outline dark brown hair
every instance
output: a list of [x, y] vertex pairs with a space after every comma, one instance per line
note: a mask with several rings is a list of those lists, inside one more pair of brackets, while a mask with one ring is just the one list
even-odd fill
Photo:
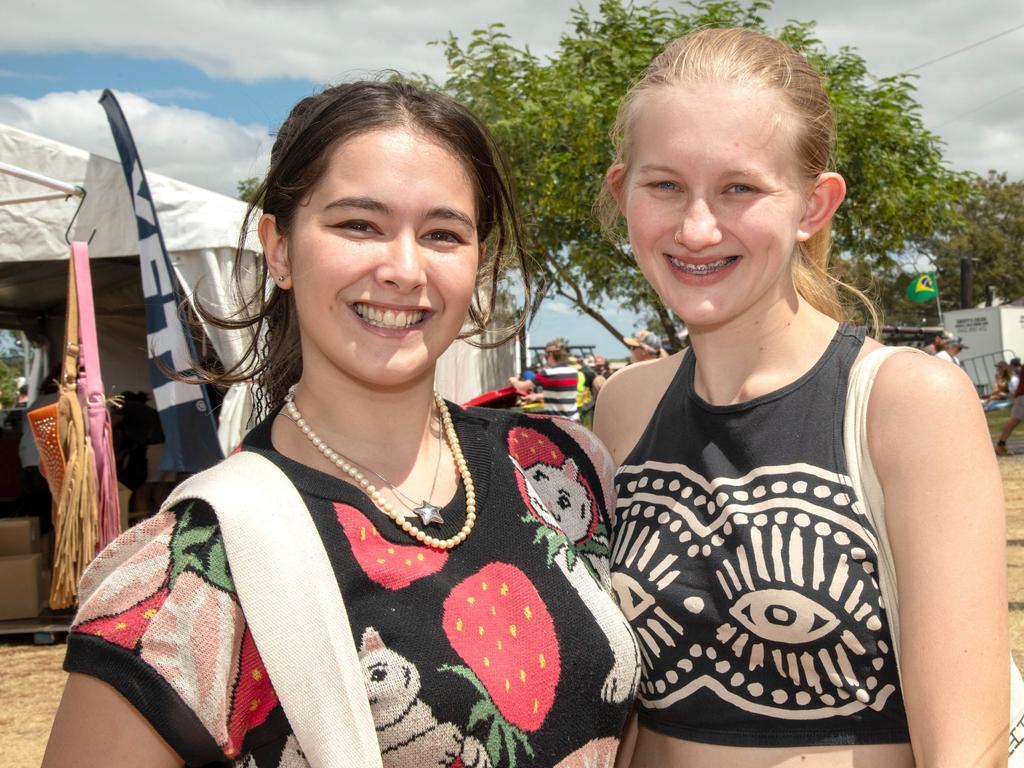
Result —
[[200, 315], [213, 326], [228, 330], [249, 330], [252, 336], [239, 363], [222, 370], [198, 369], [203, 380], [224, 386], [253, 378], [258, 384], [257, 412], [263, 416], [282, 401], [288, 389], [301, 376], [302, 358], [293, 293], [276, 287], [263, 258], [256, 267], [255, 285], [245, 246], [262, 213], [273, 214], [279, 234], [288, 234], [297, 208], [305, 202], [327, 169], [331, 152], [338, 144], [363, 133], [397, 127], [411, 127], [450, 150], [462, 162], [474, 187], [477, 217], [477, 234], [482, 249], [475, 294], [468, 313], [472, 326], [459, 337], [485, 348], [503, 344], [521, 329], [525, 316], [520, 312], [512, 327], [498, 331], [499, 339], [479, 339], [491, 321], [500, 281], [509, 267], [518, 271], [525, 293], [525, 306], [529, 306], [529, 283], [516, 204], [508, 179], [506, 164], [486, 127], [471, 111], [445, 95], [396, 80], [340, 84], [297, 102], [276, 136], [266, 177], [258, 186], [244, 218], [235, 259], [235, 290], [242, 309], [236, 318], [222, 317], [197, 304]]

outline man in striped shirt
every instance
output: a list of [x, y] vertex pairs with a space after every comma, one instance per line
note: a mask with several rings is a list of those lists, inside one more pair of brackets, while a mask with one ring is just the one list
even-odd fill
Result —
[[544, 404], [544, 413], [568, 418], [579, 422], [580, 417], [577, 405], [577, 395], [579, 379], [579, 371], [568, 362], [568, 351], [560, 341], [552, 341], [545, 346], [545, 355], [546, 365], [537, 372], [532, 380], [512, 378], [510, 384], [519, 392], [532, 400], [541, 399]]

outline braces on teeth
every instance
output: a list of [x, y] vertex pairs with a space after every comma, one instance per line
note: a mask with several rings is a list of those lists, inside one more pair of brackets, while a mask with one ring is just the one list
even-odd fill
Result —
[[677, 259], [673, 259], [673, 262], [684, 271], [691, 274], [702, 275], [710, 273], [719, 269], [731, 263], [732, 258], [728, 258], [706, 264], [689, 264], [682, 262]]

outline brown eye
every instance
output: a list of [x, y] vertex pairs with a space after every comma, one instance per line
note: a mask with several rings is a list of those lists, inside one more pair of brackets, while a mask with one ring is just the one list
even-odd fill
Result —
[[427, 239], [437, 242], [456, 244], [464, 244], [464, 239], [454, 232], [443, 230], [430, 232], [426, 236]]

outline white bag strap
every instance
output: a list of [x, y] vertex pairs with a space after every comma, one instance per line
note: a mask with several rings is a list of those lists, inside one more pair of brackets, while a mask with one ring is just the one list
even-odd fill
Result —
[[236, 591], [247, 622], [276, 693], [307, 761], [315, 768], [333, 768], [353, 765], [382, 768], [382, 761], [360, 663], [336, 577], [306, 505], [290, 480], [269, 460], [255, 452], [242, 451], [181, 483], [161, 507], [163, 511], [188, 498], [206, 501], [217, 514]]
[[[871, 390], [879, 368], [893, 353], [914, 352], [925, 354], [920, 350], [904, 347], [884, 347], [868, 354], [853, 367], [850, 373], [844, 423], [844, 445], [851, 482], [855, 495], [874, 526], [878, 539], [878, 564], [880, 591], [889, 622], [893, 645], [893, 651], [898, 673], [900, 669], [900, 639], [897, 576], [886, 526], [884, 496], [870, 457], [867, 435], [867, 413]], [[1024, 681], [1011, 653], [1009, 661], [1011, 694], [1010, 699], [1010, 768], [1024, 768], [1024, 733]]]
[[870, 456], [867, 435], [868, 403], [875, 378], [882, 364], [894, 354], [905, 352], [924, 353], [917, 349], [906, 347], [882, 347], [864, 356], [850, 371], [844, 421], [844, 444], [848, 470], [856, 498], [873, 525], [877, 536], [877, 551], [880, 592], [887, 616], [893, 641], [893, 652], [898, 672], [900, 667], [900, 639], [897, 576], [887, 531], [884, 506], [884, 496]]

